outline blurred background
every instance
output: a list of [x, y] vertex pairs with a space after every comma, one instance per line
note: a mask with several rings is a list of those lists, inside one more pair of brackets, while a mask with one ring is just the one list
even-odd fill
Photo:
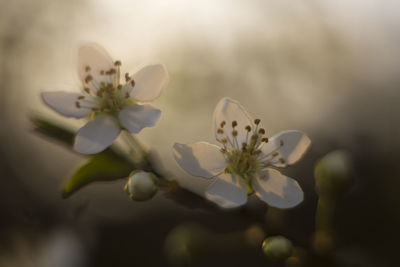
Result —
[[[170, 1], [89, 0], [81, 1], [25, 0], [1, 1], [0, 6], [0, 225], [0, 266], [80, 267], [95, 266], [174, 266], [174, 242], [166, 242], [183, 225], [197, 233], [205, 230], [221, 242], [215, 242], [213, 249], [198, 257], [192, 256], [184, 262], [194, 266], [280, 266], [265, 257], [258, 246], [253, 248], [230, 245], [221, 241], [235, 233], [247, 231], [256, 224], [264, 226], [268, 234], [280, 233], [290, 238], [296, 246], [311, 248], [318, 196], [315, 190], [314, 167], [319, 158], [332, 150], [345, 149], [351, 155], [353, 171], [352, 184], [337, 201], [333, 219], [337, 247], [334, 251], [334, 266], [398, 266], [400, 211], [400, 174], [398, 166], [400, 147], [400, 49], [400, 4], [396, 1], [361, 0], [311, 1], [267, 0]], [[239, 100], [253, 117], [261, 118], [269, 136], [286, 129], [297, 129], [306, 132], [314, 143], [304, 160], [282, 172], [299, 182], [305, 193], [305, 201], [296, 208], [281, 211], [270, 208], [252, 197], [247, 206], [239, 210], [224, 211], [194, 196], [181, 205], [160, 193], [148, 202], [133, 202], [123, 192], [124, 181], [91, 184], [64, 201], [59, 192], [63, 182], [85, 158], [33, 132], [28, 115], [40, 114], [77, 129], [84, 122], [62, 117], [43, 105], [38, 93], [50, 90], [80, 90], [77, 68], [77, 47], [87, 42], [96, 42], [105, 47], [114, 58], [122, 60], [122, 69], [133, 72], [146, 64], [160, 62], [165, 64], [170, 74], [170, 83], [161, 96], [153, 104], [163, 110], [162, 118], [156, 128], [143, 130], [139, 136], [142, 141], [157, 152], [164, 168], [175, 175], [182, 185], [201, 195], [208, 182], [189, 176], [178, 168], [172, 157], [171, 147], [174, 142], [190, 143], [202, 140], [214, 143], [211, 125], [213, 109], [220, 98], [227, 96]], [[313, 259], [308, 266], [329, 266]]]

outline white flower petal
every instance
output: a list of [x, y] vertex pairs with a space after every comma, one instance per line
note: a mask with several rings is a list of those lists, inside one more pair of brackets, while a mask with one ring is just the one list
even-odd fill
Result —
[[293, 207], [297, 205], [303, 201], [303, 192], [298, 183], [293, 179], [286, 176], [282, 174], [278, 171], [273, 169], [268, 169], [261, 172], [257, 176], [252, 179], [252, 186], [255, 192], [258, 197], [269, 205], [274, 207], [281, 208], [289, 208]]
[[[75, 103], [78, 101], [78, 97], [83, 96], [82, 94], [59, 91], [56, 92], [41, 92], [41, 96], [44, 102], [50, 107], [62, 115], [69, 117], [81, 118], [89, 115], [93, 111], [89, 108], [83, 108], [85, 107], [78, 108]], [[84, 96], [87, 98], [89, 96]]]
[[123, 89], [131, 94], [129, 95], [134, 99], [140, 102], [148, 102], [153, 100], [157, 98], [168, 82], [169, 78], [167, 71], [164, 65], [160, 64], [150, 65], [146, 66], [137, 72], [133, 75], [133, 79], [135, 84], [133, 88], [131, 86], [129, 82], [125, 87], [127, 87]]
[[119, 134], [120, 128], [116, 120], [112, 117], [108, 115], [97, 115], [94, 119], [90, 121], [79, 130], [77, 135], [75, 139], [74, 148], [75, 151], [85, 154], [93, 154], [98, 153], [102, 151], [112, 144]]
[[221, 152], [219, 147], [205, 142], [200, 142], [196, 143], [187, 145], [183, 144], [175, 143], [173, 147], [173, 154], [175, 159], [180, 166], [182, 168], [193, 176], [197, 176], [205, 178], [211, 178], [221, 173], [226, 167], [226, 162]]
[[[274, 166], [279, 167], [284, 167], [293, 164], [299, 160], [305, 153], [311, 145], [311, 140], [303, 132], [295, 130], [289, 130], [281, 132], [269, 139], [268, 143], [264, 144], [262, 148], [262, 156], [271, 155], [276, 151], [280, 154], [274, 158], [270, 161]], [[283, 162], [279, 161], [282, 157]], [[281, 147], [281, 140], [283, 145]]]
[[247, 201], [247, 195], [248, 191], [245, 183], [242, 179], [230, 174], [223, 173], [219, 176], [216, 179], [206, 190], [205, 195], [207, 199], [215, 203], [224, 208], [233, 208], [238, 207], [244, 205]]
[[147, 127], [151, 127], [155, 126], [159, 119], [161, 115], [161, 110], [155, 108], [150, 105], [134, 105], [128, 106], [123, 108], [123, 110], [119, 112], [119, 119], [122, 125], [131, 132], [136, 134], [140, 132], [143, 128]]
[[[83, 83], [88, 74], [90, 74], [96, 82], [104, 81], [106, 76], [104, 75], [100, 75], [101, 70], [107, 71], [114, 67], [114, 62], [112, 58], [104, 48], [99, 45], [95, 43], [90, 43], [84, 45], [80, 47], [78, 54], [78, 72], [81, 79]], [[90, 67], [90, 72], [87, 72], [85, 68]]]
[[217, 140], [221, 139], [221, 135], [217, 133], [218, 128], [219, 128], [222, 121], [227, 122], [223, 129], [225, 133], [229, 135], [229, 138], [233, 139], [231, 133], [232, 131], [232, 121], [236, 121], [237, 123], [236, 129], [238, 132], [237, 140], [240, 147], [243, 142], [246, 142], [247, 130], [246, 132], [245, 127], [249, 125], [253, 128], [253, 122], [251, 117], [240, 104], [240, 103], [232, 99], [225, 97], [220, 100], [217, 105], [214, 112], [213, 119], [214, 126], [214, 130]]

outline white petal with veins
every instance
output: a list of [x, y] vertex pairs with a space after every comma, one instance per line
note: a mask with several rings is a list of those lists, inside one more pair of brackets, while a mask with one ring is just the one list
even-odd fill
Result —
[[81, 128], [79, 130], [75, 139], [74, 148], [75, 151], [85, 154], [93, 154], [98, 153], [102, 151], [108, 147], [116, 139], [120, 132], [120, 128], [116, 120], [112, 116], [106, 115], [98, 115]]
[[155, 108], [150, 105], [134, 105], [128, 106], [123, 108], [123, 110], [119, 112], [119, 119], [122, 125], [132, 133], [139, 133], [143, 128], [147, 127], [151, 127], [155, 126], [159, 119], [161, 115], [161, 110]]
[[206, 190], [205, 195], [207, 199], [215, 203], [224, 208], [233, 208], [238, 207], [244, 205], [247, 201], [247, 194], [248, 192], [247, 187], [243, 180], [240, 178], [230, 174], [223, 173], [219, 176], [216, 179]]
[[218, 134], [217, 131], [222, 121], [227, 122], [223, 129], [224, 133], [228, 135], [231, 140], [232, 138], [232, 121], [236, 121], [238, 125], [236, 127], [238, 134], [237, 138], [238, 144], [241, 148], [241, 144], [246, 141], [247, 132], [244, 128], [248, 125], [253, 128], [253, 122], [251, 117], [240, 104], [240, 103], [232, 99], [225, 97], [219, 101], [215, 109], [213, 117], [214, 130], [217, 140], [221, 138], [221, 135]]
[[[264, 144], [262, 148], [262, 155], [272, 155], [275, 151], [279, 153], [279, 155], [275, 157], [270, 161], [274, 166], [279, 167], [284, 167], [296, 163], [305, 153], [311, 145], [311, 140], [303, 132], [295, 130], [290, 130], [281, 132], [269, 139], [268, 143]], [[283, 163], [278, 159], [283, 158]]]
[[[93, 79], [98, 82], [105, 81], [105, 76], [100, 74], [100, 70], [107, 71], [114, 67], [114, 63], [112, 58], [104, 48], [99, 45], [95, 43], [90, 43], [84, 45], [80, 47], [78, 54], [78, 72], [81, 80], [84, 81], [88, 74], [92, 75]], [[86, 72], [86, 67], [90, 67], [90, 72]]]
[[140, 102], [147, 102], [155, 100], [161, 93], [167, 84], [169, 79], [168, 73], [164, 65], [159, 64], [145, 66], [133, 75], [134, 87], [132, 88], [131, 84], [127, 83], [124, 89], [125, 91], [129, 92], [131, 97], [136, 100]]
[[[60, 114], [68, 117], [81, 118], [86, 116], [93, 112], [90, 108], [80, 107], [82, 108], [77, 108], [76, 102], [78, 101], [78, 97], [83, 96], [82, 94], [59, 91], [55, 92], [41, 92], [41, 96], [44, 102], [50, 107]], [[90, 100], [90, 96], [85, 96], [85, 98]], [[90, 107], [90, 104], [86, 105]]]
[[187, 145], [183, 144], [175, 143], [173, 147], [173, 154], [175, 159], [180, 166], [182, 168], [192, 175], [201, 177], [206, 178], [211, 178], [221, 173], [226, 167], [226, 162], [221, 152], [219, 147], [205, 142], [200, 142], [196, 143]]
[[252, 180], [252, 185], [256, 195], [262, 200], [271, 206], [279, 208], [289, 208], [293, 207], [297, 205], [303, 201], [303, 192], [298, 183], [293, 179], [286, 176], [282, 174], [278, 171], [273, 169], [268, 168], [268, 169], [261, 172], [255, 177]]

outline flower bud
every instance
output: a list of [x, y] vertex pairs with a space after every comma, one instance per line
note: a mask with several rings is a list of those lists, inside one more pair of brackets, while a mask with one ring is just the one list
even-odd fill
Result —
[[263, 241], [262, 247], [264, 254], [273, 260], [284, 260], [288, 258], [292, 255], [293, 251], [293, 246], [290, 240], [282, 236], [275, 236], [267, 238]]
[[129, 195], [131, 199], [138, 201], [142, 201], [150, 199], [155, 195], [158, 189], [157, 183], [157, 179], [153, 174], [149, 172], [139, 171], [135, 171], [130, 174], [128, 181], [125, 186], [125, 192]]
[[337, 196], [345, 191], [349, 184], [352, 170], [351, 166], [351, 162], [349, 154], [345, 151], [341, 150], [337, 150], [329, 153], [319, 160], [315, 168], [314, 174], [315, 174], [317, 190], [319, 194], [327, 194], [331, 196]]

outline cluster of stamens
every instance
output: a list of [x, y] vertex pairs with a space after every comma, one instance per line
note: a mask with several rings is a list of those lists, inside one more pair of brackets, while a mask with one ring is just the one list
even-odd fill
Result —
[[[85, 71], [87, 74], [84, 79], [84, 92], [88, 94], [90, 99], [83, 95], [78, 97], [75, 103], [77, 108], [88, 108], [96, 112], [110, 112], [120, 110], [129, 102], [130, 97], [129, 92], [122, 90], [123, 86], [120, 82], [120, 71], [121, 61], [114, 61], [114, 67], [107, 70], [99, 70], [101, 78], [100, 81], [94, 79], [92, 75], [92, 70], [90, 66], [85, 66]], [[135, 86], [135, 82], [127, 72], [124, 77], [126, 83], [133, 87]]]
[[262, 146], [269, 141], [268, 137], [266, 135], [265, 129], [260, 128], [260, 119], [254, 119], [255, 128], [249, 125], [244, 126], [244, 130], [246, 133], [246, 137], [240, 145], [238, 138], [238, 124], [235, 120], [231, 122], [231, 127], [227, 126], [226, 120], [221, 122], [217, 131], [218, 136], [216, 140], [222, 144], [221, 150], [225, 157], [228, 163], [228, 166], [225, 171], [237, 174], [247, 181], [260, 169], [270, 166], [272, 162], [278, 160], [282, 163], [284, 163], [284, 159], [278, 155], [280, 155], [278, 151], [280, 147], [284, 145], [283, 140], [280, 140], [280, 146], [272, 151], [268, 154], [262, 154], [261, 151]]

